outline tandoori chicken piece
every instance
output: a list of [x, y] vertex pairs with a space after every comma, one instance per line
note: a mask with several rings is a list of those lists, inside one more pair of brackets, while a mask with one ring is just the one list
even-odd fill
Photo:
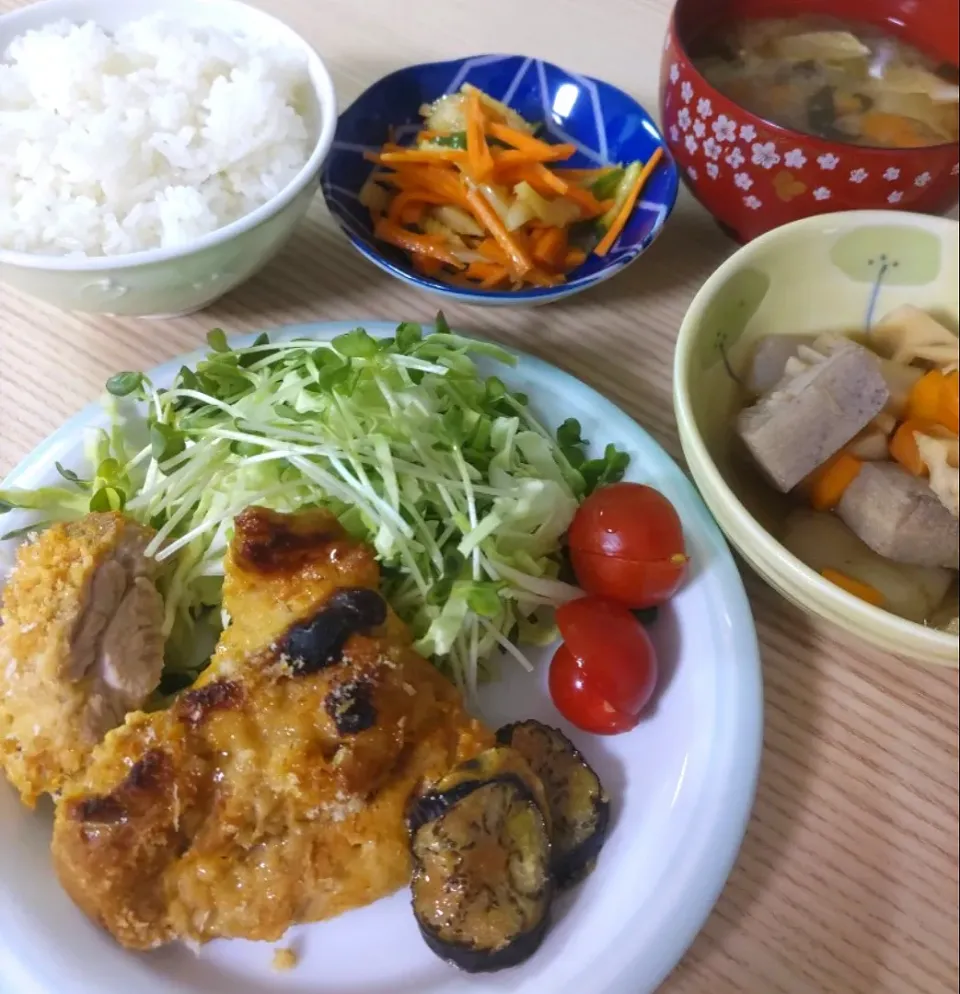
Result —
[[326, 919], [384, 896], [408, 883], [411, 865], [404, 814], [413, 789], [439, 780], [452, 766], [493, 744], [491, 732], [467, 715], [457, 689], [412, 649], [409, 634], [378, 594], [379, 571], [370, 548], [347, 537], [334, 518], [321, 511], [286, 516], [253, 507], [240, 515], [225, 565], [224, 605], [232, 620], [207, 671], [165, 711], [132, 715], [106, 738], [85, 774], [66, 790], [56, 814], [52, 853], [60, 880], [77, 904], [127, 948], [149, 949], [175, 939], [202, 942], [221, 936], [276, 941], [292, 923]]
[[19, 549], [16, 566], [3, 592], [0, 632], [0, 765], [29, 807], [44, 793], [57, 793], [68, 779], [80, 772], [107, 731], [122, 723], [127, 712], [140, 708], [159, 682], [163, 661], [163, 602], [153, 582], [153, 561], [143, 554], [153, 533], [117, 513], [90, 514], [75, 522], [56, 524]]

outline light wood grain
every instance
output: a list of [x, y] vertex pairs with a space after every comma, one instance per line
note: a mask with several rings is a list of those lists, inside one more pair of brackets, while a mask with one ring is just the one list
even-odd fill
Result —
[[[737, 866], [705, 930], [662, 989], [667, 994], [952, 994], [958, 991], [958, 673], [921, 668], [856, 646], [800, 614], [744, 569], [760, 636], [766, 684], [766, 749], [756, 807]], [[201, 316], [157, 323], [64, 315], [0, 288], [0, 475], [76, 409], [95, 397], [109, 373], [124, 368], [148, 367], [197, 345], [213, 324], [239, 332], [307, 320], [361, 318], [430, 319], [436, 301], [399, 285], [360, 259], [334, 230], [319, 199], [290, 248], [261, 276]], [[344, 105], [376, 77], [405, 63], [486, 51], [511, 50], [543, 57], [611, 80], [654, 108], [659, 55], [669, 0], [489, 0], [485, 3], [366, 0], [259, 0], [308, 36], [328, 60]], [[680, 456], [671, 405], [671, 360], [676, 329], [697, 287], [733, 248], [700, 209], [685, 198], [666, 232], [647, 257], [616, 280], [569, 302], [536, 311], [447, 309], [457, 326], [529, 350], [574, 373], [622, 405], [673, 454]], [[0, 0], [0, 11], [14, 9], [22, 0]]]

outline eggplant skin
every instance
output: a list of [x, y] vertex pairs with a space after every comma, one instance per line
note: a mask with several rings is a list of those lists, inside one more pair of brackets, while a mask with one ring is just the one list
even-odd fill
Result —
[[413, 868], [413, 910], [425, 943], [439, 957], [469, 973], [490, 972], [521, 964], [539, 948], [547, 931], [554, 890], [549, 823], [538, 784], [519, 755], [508, 749], [494, 748], [476, 759], [460, 765], [438, 784], [412, 799], [407, 812]]
[[542, 783], [551, 816], [554, 861], [553, 872], [557, 885], [562, 888], [578, 883], [591, 871], [606, 840], [610, 817], [610, 801], [599, 777], [572, 742], [557, 729], [532, 719], [506, 725], [497, 731], [497, 742], [519, 752]]
[[438, 957], [470, 974], [498, 971], [520, 965], [527, 960], [539, 949], [549, 928], [550, 920], [548, 909], [535, 928], [520, 935], [506, 946], [496, 951], [492, 951], [479, 947], [450, 943], [418, 918], [418, 927], [426, 945]]
[[[511, 774], [518, 779], [532, 796], [550, 828], [549, 804], [540, 779], [536, 776], [527, 760], [515, 749], [508, 746], [496, 745], [467, 760], [460, 762], [437, 782], [414, 792], [410, 797], [407, 807], [407, 826], [411, 835], [423, 824], [445, 812], [452, 804], [486, 782]], [[466, 790], [460, 790], [464, 785], [469, 785]]]

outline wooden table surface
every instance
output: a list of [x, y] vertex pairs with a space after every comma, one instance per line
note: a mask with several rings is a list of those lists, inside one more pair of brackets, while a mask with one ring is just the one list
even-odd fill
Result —
[[[766, 691], [765, 752], [756, 806], [736, 868], [706, 928], [662, 989], [666, 994], [951, 994], [958, 990], [958, 672], [927, 669], [857, 646], [798, 612], [743, 568], [761, 641]], [[315, 319], [431, 319], [437, 301], [387, 277], [360, 258], [333, 227], [319, 197], [308, 220], [284, 254], [256, 279], [201, 315], [159, 323], [65, 315], [0, 288], [0, 476], [70, 414], [97, 396], [107, 375], [121, 368], [147, 368], [198, 345], [212, 325], [237, 332]], [[400, 3], [390, 0], [258, 0], [309, 37], [329, 62], [343, 107], [375, 78], [404, 64], [487, 51], [511, 50], [542, 57], [612, 81], [655, 109], [658, 61], [670, 0], [503, 0]], [[734, 248], [686, 195], [663, 236], [642, 261], [615, 280], [568, 302], [537, 310], [447, 308], [448, 316], [460, 328], [520, 347], [563, 367], [612, 398], [680, 459], [671, 401], [671, 360], [677, 327], [698, 286]], [[0, 0], [0, 12], [19, 6], [23, 0]]]

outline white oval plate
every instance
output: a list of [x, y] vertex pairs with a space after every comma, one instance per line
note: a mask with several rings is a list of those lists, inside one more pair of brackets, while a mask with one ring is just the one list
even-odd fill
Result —
[[[516, 369], [496, 371], [512, 388], [525, 391], [545, 424], [556, 425], [573, 416], [597, 446], [612, 441], [632, 455], [628, 478], [654, 485], [671, 499], [683, 519], [693, 566], [691, 577], [652, 628], [664, 675], [652, 713], [631, 733], [608, 738], [590, 737], [566, 726], [551, 705], [546, 687], [548, 649], [534, 677], [504, 663], [504, 678], [482, 692], [483, 714], [493, 725], [532, 716], [563, 728], [597, 769], [613, 800], [611, 831], [595, 872], [557, 904], [554, 924], [540, 950], [524, 965], [498, 974], [467, 976], [435, 958], [421, 942], [405, 891], [329, 922], [293, 928], [281, 944], [297, 950], [300, 965], [283, 975], [271, 970], [271, 945], [236, 940], [212, 942], [196, 954], [178, 945], [148, 954], [127, 953], [73, 906], [56, 882], [49, 859], [50, 812], [28, 813], [5, 784], [0, 787], [0, 977], [4, 994], [181, 994], [503, 994], [646, 994], [655, 990], [686, 951], [719, 896], [741, 843], [753, 801], [762, 740], [761, 672], [754, 625], [740, 577], [722, 536], [687, 478], [645, 431], [611, 403], [574, 378], [537, 359], [521, 355]], [[8, 486], [31, 487], [56, 483], [55, 461], [81, 471], [83, 429], [106, 422], [98, 406], [78, 414], [28, 456], [6, 481]], [[328, 338], [358, 325], [341, 323], [286, 328], [278, 336]], [[169, 385], [180, 366], [197, 362], [200, 352], [167, 363], [150, 374], [155, 385]], [[29, 520], [12, 512], [1, 521], [4, 534]], [[394, 327], [380, 321], [364, 324], [373, 335], [392, 335]], [[0, 576], [13, 550], [0, 544]]]

